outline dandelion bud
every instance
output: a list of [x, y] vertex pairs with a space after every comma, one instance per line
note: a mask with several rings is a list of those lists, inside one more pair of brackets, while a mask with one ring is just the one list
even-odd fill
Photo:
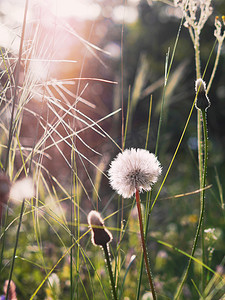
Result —
[[112, 241], [112, 234], [106, 228], [104, 224], [104, 222], [99, 212], [92, 210], [88, 215], [88, 222], [90, 229], [91, 227], [92, 235], [92, 243], [96, 246], [100, 246], [105, 247], [108, 243]]
[[197, 109], [203, 110], [207, 110], [210, 106], [211, 104], [209, 99], [206, 93], [206, 84], [200, 77], [198, 80], [197, 78], [195, 85], [195, 89], [197, 97], [195, 105]]

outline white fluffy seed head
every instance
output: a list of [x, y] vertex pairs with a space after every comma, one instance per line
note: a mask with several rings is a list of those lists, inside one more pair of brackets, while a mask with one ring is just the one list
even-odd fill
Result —
[[117, 193], [121, 195], [125, 198], [130, 198], [134, 194], [136, 189], [140, 191], [144, 190], [147, 191], [151, 190], [151, 186], [156, 182], [160, 174], [162, 169], [159, 162], [154, 154], [146, 150], [142, 149], [136, 149], [132, 148], [130, 149], [126, 149], [123, 153], [119, 153], [115, 159], [111, 163], [110, 168], [108, 172], [111, 186]]

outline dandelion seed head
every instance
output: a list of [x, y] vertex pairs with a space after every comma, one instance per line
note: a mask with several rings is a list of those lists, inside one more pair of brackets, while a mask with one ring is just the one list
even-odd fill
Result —
[[102, 247], [106, 246], [109, 242], [111, 242], [113, 238], [111, 232], [105, 227], [104, 222], [99, 212], [92, 210], [88, 215], [87, 219], [88, 221], [89, 227], [91, 228], [92, 234], [92, 240], [93, 245], [98, 246], [102, 246]]
[[130, 149], [126, 149], [123, 153], [119, 153], [115, 159], [111, 163], [110, 168], [108, 172], [111, 186], [117, 193], [121, 195], [125, 198], [130, 198], [134, 194], [136, 189], [140, 191], [144, 190], [147, 191], [151, 190], [151, 186], [156, 182], [162, 170], [160, 164], [155, 155], [146, 150], [142, 149], [136, 149], [132, 148]]

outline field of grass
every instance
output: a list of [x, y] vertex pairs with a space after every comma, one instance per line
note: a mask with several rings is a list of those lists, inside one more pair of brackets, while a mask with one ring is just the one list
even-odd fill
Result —
[[0, 38], [0, 167], [0, 299], [16, 300], [129, 299], [191, 299], [225, 300], [225, 221], [224, 186], [225, 158], [224, 154], [225, 82], [224, 68], [225, 6], [222, 0], [156, 1], [75, 1], [25, 1], [1, 1], [0, 6], [1, 17]]

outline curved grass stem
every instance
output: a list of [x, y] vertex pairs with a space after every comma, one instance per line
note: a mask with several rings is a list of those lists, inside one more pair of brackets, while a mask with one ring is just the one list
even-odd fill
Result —
[[208, 94], [209, 91], [211, 87], [213, 80], [215, 76], [216, 71], [218, 66], [220, 56], [223, 43], [224, 42], [219, 42], [218, 45], [216, 57], [213, 68], [210, 79], [208, 84], [206, 93]]
[[[206, 111], [204, 110], [202, 110], [202, 120], [203, 124], [204, 144], [204, 162], [203, 171], [202, 186], [201, 197], [201, 201], [203, 208], [204, 211], [205, 207], [205, 189], [207, 172], [208, 160], [208, 139], [207, 128]], [[204, 224], [202, 224], [202, 259], [203, 265], [205, 262], [205, 255], [204, 236]], [[202, 266], [202, 290], [204, 291], [206, 281], [205, 270], [204, 266]], [[204, 222], [204, 221], [205, 220], [201, 221]]]
[[25, 32], [26, 23], [28, 8], [28, 4], [29, 0], [26, 0], [25, 5], [23, 22], [21, 38], [20, 43], [19, 54], [16, 71], [15, 78], [15, 84], [13, 97], [12, 102], [12, 109], [10, 122], [9, 129], [9, 135], [7, 148], [5, 162], [5, 171], [7, 170], [9, 161], [10, 151], [12, 141], [15, 129], [14, 126], [14, 114], [16, 107], [18, 95], [19, 76], [20, 72], [20, 67], [22, 56], [23, 47]]
[[139, 222], [140, 228], [141, 240], [143, 251], [143, 255], [145, 263], [147, 275], [151, 290], [153, 298], [153, 300], [156, 300], [157, 298], [155, 290], [152, 276], [150, 268], [150, 265], [148, 257], [147, 252], [144, 235], [143, 225], [142, 220], [142, 215], [141, 211], [140, 198], [139, 192], [136, 188], [136, 192], [135, 194], [136, 198], [136, 202], [138, 211]]
[[117, 296], [115, 285], [114, 277], [112, 271], [110, 257], [108, 247], [106, 243], [105, 245], [101, 247], [103, 248], [106, 260], [106, 262], [109, 274], [111, 285], [113, 297], [114, 300], [117, 300], [118, 299]]
[[200, 234], [200, 230], [201, 230], [202, 236], [202, 241], [201, 245], [202, 249], [202, 264], [203, 262], [202, 271], [202, 288], [204, 291], [205, 283], [205, 271], [204, 267], [205, 261], [204, 240], [204, 230], [203, 221], [205, 206], [205, 187], [207, 171], [208, 157], [208, 142], [207, 129], [206, 114], [205, 110], [201, 111], [203, 127], [204, 139], [204, 166], [202, 170], [201, 171], [202, 176], [201, 181], [201, 189], [200, 198], [201, 202], [200, 209], [200, 214], [196, 233], [192, 249], [191, 256], [189, 260], [188, 265], [182, 277], [182, 280], [176, 292], [174, 299], [179, 299], [181, 292], [189, 271], [191, 264], [197, 245], [198, 239]]
[[12, 277], [15, 261], [17, 248], [18, 244], [20, 229], [22, 223], [23, 211], [24, 213], [25, 200], [23, 200], [21, 208], [19, 223], [17, 230], [16, 239], [14, 249], [12, 260], [12, 262], [10, 270], [9, 278], [7, 288], [6, 295], [5, 299], [8, 300], [10, 288], [10, 284], [12, 279]]

